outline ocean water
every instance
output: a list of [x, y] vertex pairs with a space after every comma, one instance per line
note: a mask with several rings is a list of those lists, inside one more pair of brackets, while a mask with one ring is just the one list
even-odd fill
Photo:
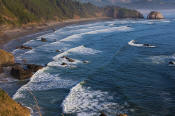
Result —
[[[175, 19], [167, 19], [163, 20], [116, 20], [78, 25], [72, 25], [59, 29], [54, 32], [43, 35], [26, 42], [24, 45], [33, 47], [33, 50], [20, 50], [18, 49], [13, 51], [18, 62], [22, 62], [24, 58], [28, 63], [44, 65], [48, 65], [46, 67], [35, 73], [28, 83], [24, 84], [13, 96], [14, 99], [26, 106], [31, 108], [33, 116], [39, 116], [38, 112], [36, 109], [36, 104], [31, 93], [35, 96], [38, 102], [41, 112], [43, 116], [59, 116], [63, 113], [67, 116], [98, 116], [100, 112], [104, 112], [109, 116], [116, 116], [116, 114], [125, 113], [129, 116], [174, 116], [175, 112], [175, 66], [169, 65], [169, 61], [175, 61]], [[66, 56], [73, 59], [76, 62], [70, 62], [62, 56]], [[47, 38], [48, 42], [40, 42], [41, 37]], [[62, 65], [62, 62], [67, 63], [67, 67]], [[144, 46], [144, 44], [151, 44], [148, 46]], [[56, 50], [60, 50], [62, 52], [56, 52]]]

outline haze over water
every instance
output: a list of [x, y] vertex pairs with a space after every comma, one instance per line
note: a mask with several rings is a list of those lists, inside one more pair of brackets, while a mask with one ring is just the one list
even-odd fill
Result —
[[[57, 116], [62, 113], [81, 116], [97, 116], [101, 111], [106, 113], [109, 116], [115, 116], [120, 113], [126, 113], [130, 116], [173, 116], [175, 112], [175, 76], [175, 66], [167, 64], [170, 61], [175, 61], [175, 29], [175, 19], [167, 19], [163, 20], [117, 20], [92, 23], [80, 25], [72, 25], [59, 29], [52, 33], [46, 34], [24, 43], [24, 45], [33, 47], [33, 50], [17, 50], [13, 51], [19, 63], [22, 59], [26, 59], [30, 63], [35, 64], [48, 65], [43, 69], [38, 71], [27, 84], [23, 86], [14, 94], [13, 98], [23, 104], [33, 109], [33, 116], [39, 116], [35, 110], [35, 104], [29, 92], [31, 90], [38, 100], [43, 116]], [[62, 56], [66, 56], [76, 61], [74, 62], [70, 62]], [[40, 42], [41, 37], [47, 38], [48, 42]], [[144, 44], [149, 44], [154, 47], [145, 47]], [[62, 65], [63, 61], [67, 66]], [[56, 50], [60, 50], [62, 52], [56, 52]]]

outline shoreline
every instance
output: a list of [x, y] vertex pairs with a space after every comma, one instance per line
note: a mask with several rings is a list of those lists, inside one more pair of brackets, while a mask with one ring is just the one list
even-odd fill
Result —
[[[0, 49], [3, 49], [9, 52], [11, 52], [24, 43], [30, 40], [35, 39], [37, 39], [35, 38], [44, 34], [51, 33], [53, 32], [53, 29], [57, 29], [55, 30], [62, 28], [66, 26], [72, 25], [83, 24], [94, 22], [98, 22], [103, 21], [112, 20], [112, 18], [87, 18], [89, 19], [73, 20], [68, 20], [64, 22], [58, 22], [52, 25], [50, 25], [42, 27], [38, 27], [38, 26], [33, 29], [26, 29], [22, 30], [20, 29], [22, 31], [16, 31], [19, 30], [19, 29], [15, 29], [15, 31], [11, 30], [9, 30], [5, 33], [8, 34], [12, 34], [7, 38], [9, 39], [3, 38], [7, 36], [0, 36]], [[3, 72], [5, 73], [0, 74], [0, 77], [7, 79], [5, 80], [0, 80], [0, 83], [9, 84], [11, 85], [12, 82], [15, 84], [13, 85], [17, 87], [15, 88], [13, 88], [13, 86], [9, 87], [14, 89], [11, 89], [4, 87], [6, 86], [1, 86], [2, 88], [3, 89], [12, 97], [15, 92], [22, 86], [28, 82], [27, 80], [21, 81], [19, 80], [21, 83], [20, 84], [13, 82], [15, 81], [7, 81], [8, 79], [12, 79], [13, 80], [13, 77], [11, 76], [9, 76], [9, 71], [8, 73]], [[5, 39], [6, 40], [5, 42], [1, 39]], [[2, 41], [4, 42], [3, 44], [1, 43]], [[14, 79], [17, 81], [19, 81], [18, 80]]]
[[10, 52], [27, 41], [34, 39], [34, 38], [43, 34], [49, 33], [53, 32], [53, 29], [57, 29], [56, 30], [64, 27], [67, 26], [75, 24], [84, 24], [93, 22], [97, 22], [111, 20], [114, 18], [104, 17], [100, 17], [98, 18], [91, 18], [73, 19], [69, 19], [62, 22], [57, 22], [57, 21], [45, 23], [45, 24], [33, 26], [29, 26], [25, 27], [17, 28], [6, 30], [0, 36], [0, 49], [3, 49]]

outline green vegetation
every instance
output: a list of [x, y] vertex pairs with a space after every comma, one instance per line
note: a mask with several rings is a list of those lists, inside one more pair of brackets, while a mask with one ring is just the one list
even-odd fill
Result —
[[101, 8], [96, 6], [89, 3], [81, 3], [75, 0], [0, 0], [0, 25], [8, 24], [15, 25], [19, 25], [31, 23], [46, 22], [49, 20], [53, 20], [60, 21], [67, 19], [81, 18], [96, 17], [108, 16], [116, 18], [138, 18], [138, 16], [135, 16], [139, 13], [136, 11], [115, 7], [111, 7]]
[[9, 97], [7, 93], [5, 93], [1, 88], [0, 91], [0, 116], [30, 116], [30, 110], [17, 103]]
[[67, 19], [74, 18], [74, 16], [85, 17], [96, 16], [95, 12], [99, 12], [99, 9], [95, 6], [91, 4], [87, 3], [88, 4], [82, 4], [78, 2], [70, 0], [0, 0], [0, 24], [15, 24], [13, 25], [20, 24], [26, 24], [30, 22], [46, 21], [51, 20], [62, 20]]

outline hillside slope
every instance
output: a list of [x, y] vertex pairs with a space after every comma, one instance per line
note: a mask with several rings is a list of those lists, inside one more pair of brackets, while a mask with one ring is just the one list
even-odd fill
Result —
[[30, 110], [25, 107], [24, 107], [13, 100], [9, 97], [7, 93], [1, 89], [0, 90], [0, 116], [30, 116]]
[[141, 18], [138, 12], [136, 11], [125, 9], [111, 7], [101, 8], [96, 6], [89, 3], [81, 3], [74, 0], [0, 0], [0, 25], [10, 25], [8, 24], [14, 25], [18, 25], [31, 23], [42, 22], [47, 22], [48, 20], [61, 21], [67, 19], [86, 18], [96, 17], [111, 16], [116, 16], [116, 14], [110, 14], [113, 13], [118, 13], [116, 18]]

